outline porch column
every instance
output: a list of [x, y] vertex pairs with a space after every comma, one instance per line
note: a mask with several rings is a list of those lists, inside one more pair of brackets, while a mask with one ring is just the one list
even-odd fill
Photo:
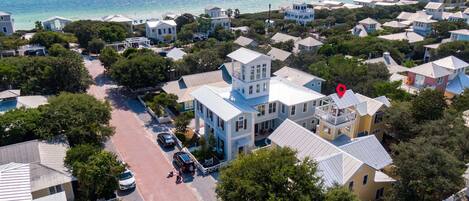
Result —
[[195, 125], [195, 132], [201, 134], [199, 133], [200, 127], [200, 121], [199, 117], [200, 118], [198, 113], [199, 113], [198, 103], [195, 99], [194, 104], [194, 109]]
[[226, 150], [226, 161], [228, 161], [232, 160], [232, 129], [232, 125], [231, 123], [227, 123], [226, 128], [226, 144], [225, 142]]

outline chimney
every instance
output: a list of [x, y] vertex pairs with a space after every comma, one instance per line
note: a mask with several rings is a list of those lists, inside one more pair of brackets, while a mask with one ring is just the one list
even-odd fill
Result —
[[391, 57], [389, 52], [384, 52], [383, 55], [384, 61], [385, 59], [386, 64], [390, 64], [390, 59]]

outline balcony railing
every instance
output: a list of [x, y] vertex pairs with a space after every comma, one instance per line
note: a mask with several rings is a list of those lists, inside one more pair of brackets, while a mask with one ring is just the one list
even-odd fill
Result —
[[320, 120], [325, 121], [330, 124], [335, 126], [339, 126], [339, 125], [354, 121], [356, 118], [356, 112], [350, 109], [342, 109], [342, 114], [338, 115], [336, 115], [334, 111], [331, 109], [331, 105], [326, 105], [318, 107], [317, 107], [315, 111], [315, 116], [317, 116]]

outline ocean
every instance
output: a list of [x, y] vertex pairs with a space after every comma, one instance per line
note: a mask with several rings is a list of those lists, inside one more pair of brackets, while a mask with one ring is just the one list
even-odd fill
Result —
[[226, 9], [230, 8], [233, 9], [238, 8], [241, 13], [249, 13], [268, 10], [268, 5], [272, 3], [272, 9], [277, 9], [281, 6], [292, 4], [293, 0], [0, 0], [0, 11], [4, 11], [12, 13], [15, 23], [15, 28], [18, 30], [30, 29], [34, 27], [34, 21], [41, 21], [53, 16], [62, 16], [73, 20], [84, 19], [99, 19], [104, 16], [115, 14], [122, 14], [135, 19], [146, 19], [155, 18], [160, 19], [163, 13], [170, 12], [179, 14], [189, 12], [187, 13], [199, 14], [203, 12], [205, 7], [212, 5], [221, 7]]

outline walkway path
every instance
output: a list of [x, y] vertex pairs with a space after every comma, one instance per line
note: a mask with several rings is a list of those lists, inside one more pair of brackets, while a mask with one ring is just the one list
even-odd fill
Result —
[[91, 86], [88, 93], [100, 99], [106, 99], [110, 101], [113, 107], [111, 125], [115, 127], [115, 134], [111, 139], [112, 145], [119, 154], [122, 159], [127, 163], [135, 174], [138, 192], [141, 194], [145, 201], [183, 201], [202, 200], [201, 198], [197, 198], [195, 190], [187, 185], [181, 184], [176, 184], [174, 179], [170, 179], [166, 178], [167, 173], [173, 169], [171, 162], [165, 155], [158, 146], [155, 146], [151, 134], [149, 134], [143, 122], [134, 115], [146, 112], [140, 108], [130, 108], [127, 102], [127, 99], [120, 95], [117, 88], [109, 83], [102, 76], [103, 68], [99, 61], [90, 61], [85, 59], [85, 64], [91, 74], [96, 81], [96, 85]]

